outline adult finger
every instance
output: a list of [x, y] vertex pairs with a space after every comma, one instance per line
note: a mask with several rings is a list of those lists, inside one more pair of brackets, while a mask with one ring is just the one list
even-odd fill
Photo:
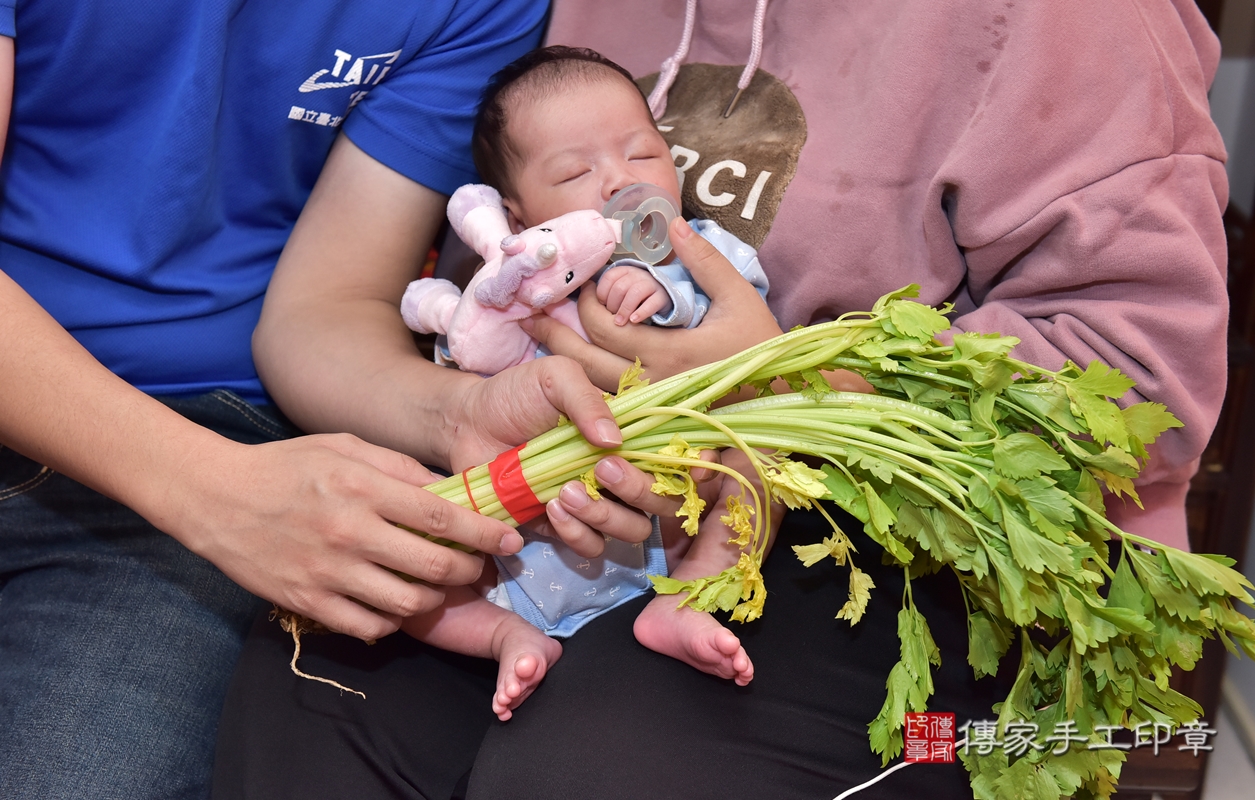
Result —
[[822, 373], [834, 390], [840, 392], [849, 392], [872, 393], [876, 390], [858, 373], [848, 370], [823, 370]]
[[398, 620], [433, 610], [444, 602], [445, 594], [440, 588], [411, 580], [374, 564], [362, 563], [340, 572], [329, 584], [336, 592], [359, 601], [386, 618]]
[[[619, 377], [633, 362], [586, 341], [570, 328], [546, 315], [540, 315], [521, 322], [525, 330], [554, 354], [567, 357], [578, 363], [589, 380], [598, 387], [607, 391], [614, 391], [617, 387]], [[580, 303], [582, 308], [586, 296], [607, 318], [611, 327], [618, 327], [613, 325], [613, 316], [597, 301], [594, 292], [587, 290], [581, 293]]]
[[[642, 541], [649, 536], [652, 526], [645, 514], [673, 517], [683, 502], [680, 498], [658, 495], [651, 491], [654, 481], [652, 476], [636, 468], [620, 457], [612, 456], [601, 460], [594, 469], [599, 485], [615, 495], [615, 499], [592, 500], [581, 482], [573, 481], [565, 485], [558, 496], [546, 509], [557, 534], [576, 547], [588, 547], [588, 552], [580, 551], [581, 555], [597, 555], [600, 551], [599, 538], [604, 535], [630, 542]], [[714, 460], [713, 450], [709, 460]]]
[[677, 217], [670, 226], [669, 230], [672, 246], [679, 260], [691, 274], [694, 281], [711, 300], [712, 304], [725, 297], [745, 294], [746, 290], [755, 295], [757, 291], [740, 275], [735, 266], [706, 239], [695, 234], [687, 222]]
[[588, 496], [586, 488], [581, 482], [573, 481], [564, 486], [559, 495], [547, 508], [556, 533], [577, 552], [586, 556], [600, 554], [605, 536], [631, 542], [645, 541], [653, 526], [644, 514], [608, 498], [594, 500]]
[[[522, 549], [523, 538], [507, 524], [481, 515], [425, 491], [417, 491], [398, 482], [384, 487], [377, 509], [385, 519], [432, 536], [458, 542], [480, 552], [498, 555], [512, 555]], [[367, 554], [382, 565], [419, 579], [438, 584], [457, 585], [470, 583], [479, 576], [483, 562], [476, 556], [433, 543], [424, 538], [391, 526], [387, 527], [366, 539]], [[347, 532], [348, 536], [356, 537], [356, 532]]]
[[389, 635], [399, 629], [401, 618], [369, 608], [342, 594], [325, 593], [315, 597], [306, 598], [296, 597], [280, 602], [282, 607], [325, 625], [329, 630], [369, 642]]
[[308, 437], [311, 441], [316, 441], [345, 456], [371, 465], [388, 476], [414, 486], [422, 487], [436, 481], [437, 477], [416, 459], [405, 454], [369, 443], [351, 434], [338, 433], [313, 435]]
[[668, 516], [674, 514], [682, 504], [682, 499], [678, 497], [654, 494], [651, 490], [655, 480], [653, 476], [634, 467], [621, 457], [611, 456], [602, 459], [595, 467], [595, 474], [600, 485], [614, 494], [617, 499], [627, 505], [649, 514]]
[[[644, 541], [652, 531], [652, 524], [644, 514], [673, 517], [682, 504], [682, 498], [658, 495], [650, 491], [655, 479], [616, 455], [601, 460], [595, 467], [595, 474], [601, 486], [615, 495], [615, 499], [591, 500], [581, 482], [573, 481], [564, 486], [559, 495], [547, 505], [548, 518], [556, 534], [581, 555], [592, 557], [600, 554], [605, 536], [631, 542]], [[714, 470], [694, 469], [695, 479], [701, 481], [717, 474]], [[702, 453], [703, 460], [718, 462], [718, 453], [712, 449]]]
[[[397, 627], [390, 618], [432, 608], [440, 602], [440, 589], [406, 582], [388, 570], [436, 583], [465, 584], [480, 576], [483, 560], [397, 528], [394, 521], [489, 551], [518, 552], [523, 539], [506, 525], [480, 516], [385, 473], [364, 460], [346, 455], [341, 451], [381, 453], [348, 437], [302, 437], [291, 440], [252, 446], [234, 444], [205, 455], [213, 469], [212, 492], [190, 493], [184, 516], [195, 525], [172, 521], [188, 548], [213, 562], [241, 586], [286, 608], [358, 637], [375, 638]], [[358, 611], [333, 598], [353, 597], [378, 609]]]
[[[699, 484], [707, 482], [721, 474], [717, 470], [695, 467], [690, 470], [690, 477]], [[700, 459], [713, 463], [721, 463], [720, 451], [712, 449], [701, 450]]]
[[560, 357], [549, 357], [537, 362], [541, 370], [540, 385], [546, 399], [551, 405], [563, 412], [590, 443], [605, 448], [615, 448], [622, 444], [623, 438], [601, 390], [590, 382], [581, 365], [569, 359]]
[[559, 498], [554, 498], [546, 504], [546, 517], [548, 530], [544, 532], [557, 538], [578, 555], [588, 558], [597, 557], [603, 552], [606, 536], [600, 533], [566, 510]]

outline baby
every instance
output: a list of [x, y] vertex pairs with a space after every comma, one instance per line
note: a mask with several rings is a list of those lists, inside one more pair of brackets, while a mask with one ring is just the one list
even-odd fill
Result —
[[[511, 230], [518, 232], [571, 211], [602, 208], [615, 192], [634, 183], [654, 184], [678, 199], [679, 183], [669, 147], [658, 132], [644, 98], [626, 71], [592, 51], [552, 46], [531, 53], [503, 69], [491, 82], [478, 115], [473, 144], [476, 165], [485, 181], [500, 192]], [[715, 513], [709, 514], [691, 543], [677, 524], [657, 525], [649, 541], [635, 545], [608, 539], [603, 556], [584, 560], [553, 540], [532, 536], [521, 554], [491, 563], [477, 587], [450, 588], [441, 609], [406, 620], [405, 632], [437, 647], [501, 662], [492, 710], [504, 721], [533, 690], [562, 652], [556, 637], [569, 636], [589, 620], [650, 589], [648, 574], [666, 574], [667, 558], [679, 559], [672, 576], [682, 580], [716, 574], [737, 562], [740, 553]], [[709, 614], [676, 607], [680, 598], [660, 595], [637, 618], [633, 632], [643, 645], [714, 675], [746, 685], [753, 677], [753, 666], [736, 636]], [[709, 304], [678, 264], [647, 269], [617, 262], [601, 275], [595, 293], [621, 326], [638, 323], [697, 325]], [[765, 294], [767, 282], [752, 250], [711, 221], [690, 222]], [[727, 479], [720, 487], [723, 494], [740, 494], [735, 482]]]

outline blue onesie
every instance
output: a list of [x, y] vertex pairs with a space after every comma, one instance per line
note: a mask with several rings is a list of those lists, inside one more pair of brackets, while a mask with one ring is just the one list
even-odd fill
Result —
[[[550, 636], [567, 638], [590, 620], [643, 593], [651, 586], [648, 576], [668, 574], [657, 519], [652, 534], [645, 543], [632, 544], [609, 538], [602, 556], [586, 559], [548, 538], [537, 536], [521, 529], [527, 544], [516, 556], [496, 558], [502, 580], [491, 599], [514, 611]], [[690, 328], [699, 324], [709, 308], [710, 299], [698, 288], [685, 268], [679, 263], [652, 267], [631, 259], [622, 259], [609, 266], [634, 265], [648, 269], [670, 295], [672, 305], [650, 319], [654, 324]], [[690, 227], [717, 248], [758, 291], [765, 300], [769, 282], [758, 261], [756, 251], [711, 220], [691, 220]]]

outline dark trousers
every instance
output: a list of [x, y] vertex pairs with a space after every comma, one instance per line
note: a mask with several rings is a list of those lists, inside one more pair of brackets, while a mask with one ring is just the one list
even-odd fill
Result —
[[[904, 593], [902, 569], [880, 565], [880, 548], [859, 533], [857, 563], [876, 583], [866, 617], [853, 628], [833, 616], [846, 600], [848, 572], [828, 561], [807, 569], [795, 558], [789, 545], [820, 542], [828, 528], [818, 513], [792, 513], [764, 570], [769, 593], [763, 618], [747, 625], [731, 623], [756, 665], [753, 684], [743, 689], [645, 649], [632, 638], [631, 625], [648, 597], [621, 607], [592, 622], [565, 643], [564, 656], [508, 723], [498, 723], [488, 710], [497, 665], [442, 653], [398, 635], [370, 647], [344, 637], [306, 637], [301, 667], [367, 693], [366, 700], [291, 675], [291, 639], [272, 622], [255, 626], [234, 679], [219, 733], [214, 798], [447, 798], [464, 795], [472, 800], [543, 798], [830, 798], [880, 772], [880, 759], [869, 751], [867, 727], [884, 701], [886, 678], [899, 653], [895, 620]], [[912, 581], [913, 595], [943, 653], [930, 710], [955, 712], [958, 722], [994, 718], [991, 705], [1006, 696], [1014, 670], [1014, 656], [995, 679], [974, 680], [968, 663], [965, 609], [953, 574], [945, 572]], [[858, 795], [859, 800], [906, 797], [971, 798], [966, 770], [957, 763], [913, 765]], [[851, 534], [862, 527], [848, 516], [841, 523]]]

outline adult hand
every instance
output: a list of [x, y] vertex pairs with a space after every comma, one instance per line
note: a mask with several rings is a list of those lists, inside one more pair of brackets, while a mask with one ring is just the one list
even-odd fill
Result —
[[[600, 390], [589, 382], [579, 364], [558, 355], [528, 362], [483, 380], [469, 383], [447, 405], [451, 437], [448, 462], [454, 471], [487, 462], [500, 453], [554, 427], [563, 412], [590, 442], [602, 448], [616, 448], [623, 440]], [[548, 527], [529, 522], [529, 526], [556, 536], [582, 556], [591, 557], [602, 553], [606, 535], [632, 542], [646, 540], [653, 526], [644, 514], [674, 515], [681, 502], [651, 493], [653, 478], [618, 457], [607, 457], [594, 468], [600, 484], [621, 502], [609, 498], [593, 501], [580, 481], [569, 482], [547, 506]]]
[[[401, 618], [436, 608], [444, 599], [438, 586], [468, 584], [480, 575], [483, 558], [434, 543], [392, 524], [398, 523], [492, 554], [511, 554], [522, 548], [522, 538], [511, 527], [417, 489], [436, 479], [416, 460], [345, 434], [329, 434], [253, 446], [226, 441], [201, 451], [168, 479], [159, 512], [147, 516], [249, 591], [343, 633], [370, 641], [397, 630]], [[409, 582], [398, 575], [412, 576], [423, 582]]]
[[738, 274], [734, 266], [707, 241], [696, 235], [682, 219], [673, 220], [669, 231], [673, 248], [696, 282], [711, 299], [711, 306], [700, 325], [691, 329], [666, 329], [643, 325], [616, 326], [613, 315], [597, 300], [594, 287], [585, 284], [579, 298], [580, 319], [592, 342], [585, 342], [577, 333], [543, 314], [523, 322], [526, 330], [554, 352], [577, 360], [594, 383], [610, 392], [616, 388], [619, 376], [639, 356], [647, 376], [656, 380], [727, 357], [781, 333], [781, 329], [753, 286]]

